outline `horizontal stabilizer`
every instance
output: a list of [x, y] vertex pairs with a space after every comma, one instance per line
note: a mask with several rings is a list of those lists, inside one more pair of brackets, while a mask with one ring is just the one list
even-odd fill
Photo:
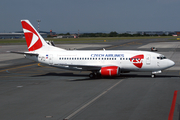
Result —
[[21, 54], [32, 55], [40, 55], [37, 53], [26, 52], [14, 51], [8, 51], [6, 52], [13, 53]]

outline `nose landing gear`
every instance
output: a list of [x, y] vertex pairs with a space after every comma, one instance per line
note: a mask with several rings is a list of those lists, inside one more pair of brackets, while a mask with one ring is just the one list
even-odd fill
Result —
[[151, 74], [151, 77], [154, 78], [157, 76], [155, 74]]
[[154, 78], [157, 76], [155, 75], [163, 72], [160, 70], [158, 71], [156, 71], [152, 72], [151, 77]]

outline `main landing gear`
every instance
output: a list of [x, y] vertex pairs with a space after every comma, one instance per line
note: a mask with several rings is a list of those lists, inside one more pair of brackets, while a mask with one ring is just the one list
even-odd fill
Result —
[[89, 76], [91, 78], [95, 78], [95, 74], [94, 73], [90, 73]]
[[98, 78], [100, 78], [101, 75], [97, 72], [92, 72], [94, 73], [90, 73], [89, 76], [91, 79]]

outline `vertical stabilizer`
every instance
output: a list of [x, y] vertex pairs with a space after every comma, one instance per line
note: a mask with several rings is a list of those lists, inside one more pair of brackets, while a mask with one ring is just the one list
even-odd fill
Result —
[[48, 46], [48, 45], [43, 38], [36, 30], [29, 21], [30, 20], [21, 20], [21, 22], [23, 29], [27, 45], [29, 51], [34, 51], [39, 49], [43, 47], [41, 46]]

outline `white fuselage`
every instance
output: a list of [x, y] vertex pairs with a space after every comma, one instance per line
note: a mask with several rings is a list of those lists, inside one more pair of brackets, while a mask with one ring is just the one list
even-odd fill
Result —
[[173, 66], [174, 62], [168, 59], [162, 57], [162, 59], [160, 58], [162, 55], [157, 53], [144, 51], [123, 50], [72, 50], [63, 50], [65, 51], [58, 50], [60, 51], [54, 50], [55, 51], [50, 50], [52, 51], [45, 51], [47, 52], [39, 51], [38, 52], [39, 56], [34, 56], [26, 55], [26, 57], [35, 61], [46, 64], [54, 66], [54, 67], [58, 67], [66, 69], [79, 70], [81, 71], [85, 70], [89, 70], [85, 68], [75, 67], [69, 67], [69, 65], [76, 66], [88, 66], [86, 67], [93, 66], [97, 66], [101, 67], [110, 66], [116, 66], [120, 67], [121, 71], [152, 71], [150, 72], [156, 71], [163, 70]]

